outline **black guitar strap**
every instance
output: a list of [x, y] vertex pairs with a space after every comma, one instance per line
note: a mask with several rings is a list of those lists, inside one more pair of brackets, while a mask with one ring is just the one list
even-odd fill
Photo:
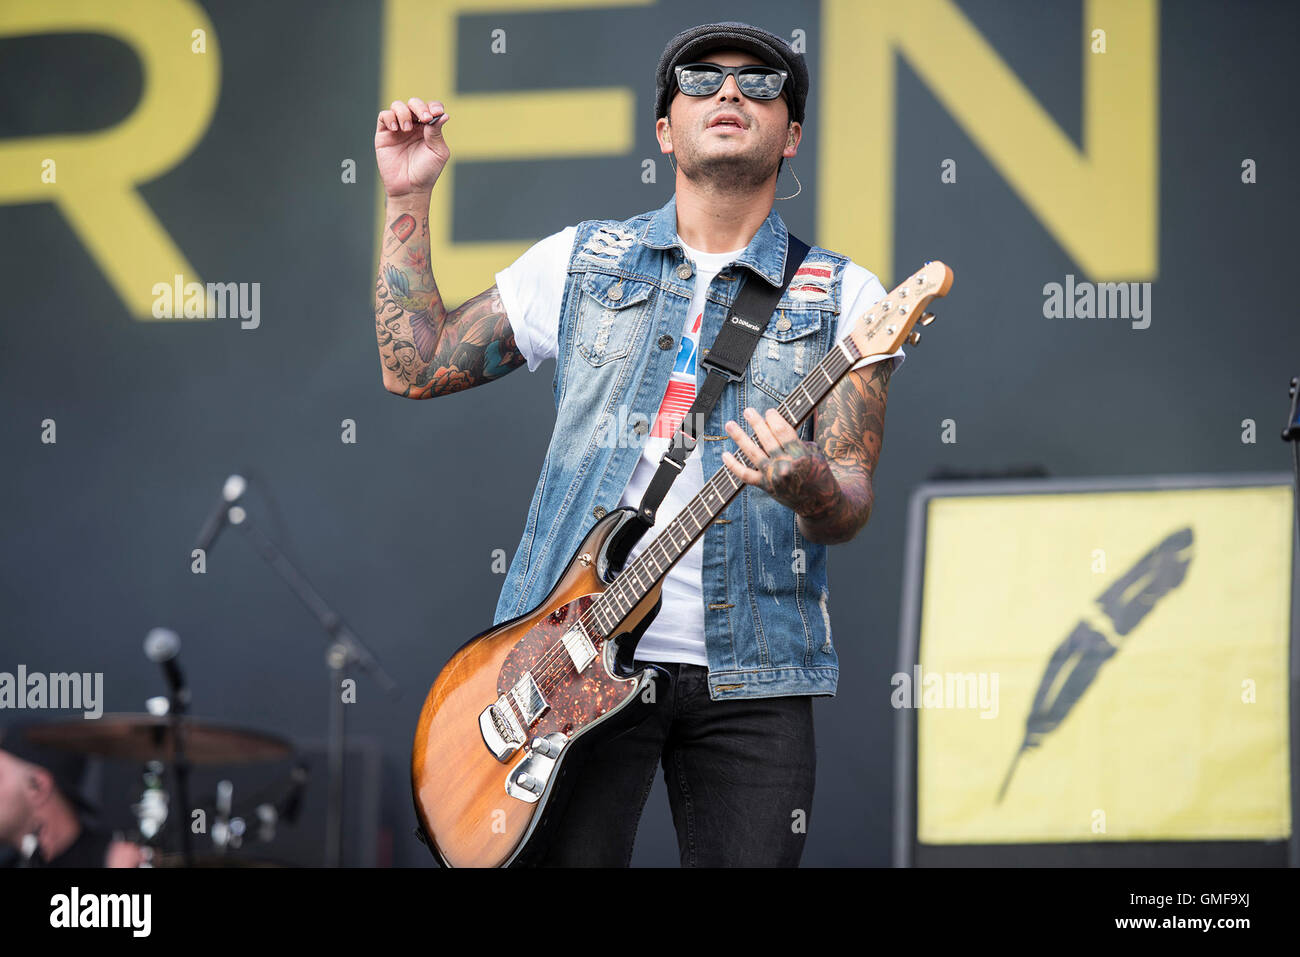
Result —
[[751, 357], [782, 295], [811, 247], [788, 232], [788, 246], [784, 275], [780, 287], [773, 286], [764, 280], [751, 282], [755, 274], [745, 276], [727, 317], [713, 343], [699, 361], [707, 375], [693, 403], [676, 431], [638, 507], [638, 512], [619, 529], [607, 552], [612, 569], [619, 571], [631, 548], [654, 523], [657, 510], [697, 443], [696, 426], [703, 426], [728, 381], [736, 381], [743, 377]]

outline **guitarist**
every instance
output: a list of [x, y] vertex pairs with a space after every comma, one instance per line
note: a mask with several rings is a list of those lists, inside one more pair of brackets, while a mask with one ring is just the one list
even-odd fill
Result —
[[[494, 625], [532, 609], [546, 596], [593, 522], [623, 504], [636, 507], [706, 373], [696, 360], [718, 332], [742, 279], [779, 286], [785, 269], [788, 230], [773, 207], [780, 168], [798, 153], [809, 83], [804, 57], [771, 32], [729, 21], [693, 27], [672, 38], [658, 60], [655, 138], [675, 169], [675, 193], [662, 208], [623, 220], [587, 220], [546, 237], [497, 275], [495, 285], [453, 310], [443, 303], [431, 271], [428, 226], [431, 190], [449, 160], [444, 103], [412, 98], [379, 113], [375, 138], [377, 163], [386, 193], [386, 225], [376, 287], [376, 323], [384, 386], [396, 395], [423, 399], [468, 389], [552, 357], [558, 420], [496, 610]], [[813, 245], [779, 303], [740, 382], [729, 382], [698, 434], [700, 439], [630, 562], [724, 464], [747, 485], [665, 578], [661, 610], [639, 642], [636, 660], [659, 662], [675, 680], [657, 691], [650, 719], [591, 751], [545, 856], [545, 865], [624, 866], [630, 861], [637, 824], [659, 765], [663, 766], [683, 866], [796, 866], [802, 853], [815, 783], [812, 697], [835, 694], [838, 671], [828, 608], [826, 546], [854, 539], [870, 517], [888, 382], [903, 353], [862, 358], [796, 432], [774, 409], [885, 291], [877, 277], [841, 254]], [[754, 467], [745, 467], [726, 449], [739, 448]]]

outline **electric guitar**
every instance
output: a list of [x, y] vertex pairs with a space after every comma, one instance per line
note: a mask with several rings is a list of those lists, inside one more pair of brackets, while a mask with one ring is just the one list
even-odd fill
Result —
[[[414, 734], [411, 773], [419, 836], [445, 866], [495, 867], [532, 862], [544, 848], [589, 746], [636, 725], [649, 711], [642, 693], [656, 680], [666, 689], [669, 673], [655, 665], [633, 668], [635, 646], [660, 609], [664, 576], [741, 490], [743, 484], [724, 466], [623, 571], [618, 571], [632, 544], [618, 534], [637, 511], [627, 506], [607, 513], [588, 532], [546, 598], [532, 610], [481, 632], [456, 651], [435, 680], [427, 696]], [[927, 325], [935, 318], [922, 310], [934, 299], [946, 295], [954, 279], [950, 267], [933, 260], [874, 305], [777, 407], [781, 415], [796, 429], [858, 359], [920, 342], [916, 324]], [[751, 465], [737, 450], [736, 459]]]

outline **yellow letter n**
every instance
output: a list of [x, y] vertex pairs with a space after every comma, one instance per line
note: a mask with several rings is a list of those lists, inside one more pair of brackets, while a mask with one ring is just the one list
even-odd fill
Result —
[[[876, 272], [889, 289], [893, 272], [894, 167], [896, 94], [894, 52], [901, 54], [934, 95], [1072, 259], [1095, 280], [1148, 280], [1157, 274], [1158, 165], [1157, 142], [1158, 14], [1154, 0], [1085, 0], [1081, 35], [1083, 86], [1082, 151], [1073, 144], [993, 48], [951, 0], [823, 0], [824, 76], [820, 78], [818, 228], [825, 246], [854, 250], [854, 258]], [[1087, 53], [1092, 28], [1105, 27], [1109, 43], [1104, 57]], [[935, 224], [935, 258], [943, 256], [941, 224]], [[944, 153], [926, 161], [938, 164]]]

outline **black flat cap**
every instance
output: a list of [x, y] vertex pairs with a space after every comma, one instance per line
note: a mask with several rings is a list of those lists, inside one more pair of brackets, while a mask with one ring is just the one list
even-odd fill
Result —
[[803, 54], [794, 52], [785, 40], [769, 32], [742, 22], [727, 21], [693, 27], [683, 31], [669, 41], [658, 62], [656, 82], [656, 119], [667, 116], [669, 103], [676, 88], [675, 66], [696, 61], [708, 51], [726, 48], [740, 49], [758, 56], [766, 65], [787, 71], [788, 75], [783, 92], [789, 92], [790, 119], [803, 124], [809, 81], [808, 71]]

